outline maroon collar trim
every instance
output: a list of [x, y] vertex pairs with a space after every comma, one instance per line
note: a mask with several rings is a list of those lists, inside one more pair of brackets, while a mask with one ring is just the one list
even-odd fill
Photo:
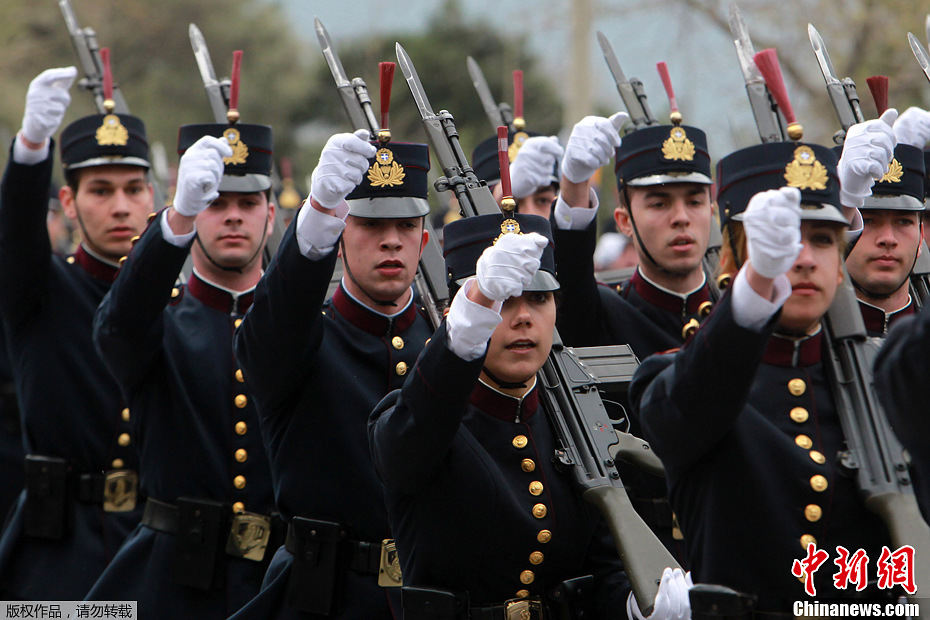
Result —
[[194, 273], [187, 284], [187, 291], [206, 306], [231, 315], [240, 315], [245, 314], [251, 305], [254, 297], [254, 288], [242, 293], [237, 296], [206, 281]]
[[859, 300], [859, 306], [865, 325], [867, 331], [874, 333], [885, 334], [894, 322], [903, 317], [914, 314], [916, 310], [912, 299], [909, 299], [908, 304], [902, 308], [887, 314], [883, 309]]
[[706, 284], [686, 297], [679, 296], [662, 290], [644, 278], [638, 267], [630, 278], [630, 284], [642, 298], [653, 305], [670, 312], [682, 315], [697, 314], [701, 304], [710, 300], [709, 290]]
[[73, 261], [94, 278], [110, 283], [114, 281], [119, 271], [118, 267], [103, 261], [92, 255], [84, 248], [83, 244], [79, 244], [78, 248], [73, 255]]
[[412, 297], [406, 308], [399, 314], [392, 317], [388, 317], [375, 312], [354, 299], [343, 290], [341, 283], [334, 293], [332, 299], [332, 304], [336, 311], [353, 325], [375, 336], [381, 337], [395, 333], [403, 332], [415, 322], [417, 315], [417, 311]]
[[486, 414], [504, 421], [514, 422], [518, 418], [522, 421], [528, 421], [539, 409], [538, 383], [521, 399], [509, 396], [493, 389], [479, 380], [471, 395], [470, 400], [471, 404]]
[[821, 360], [822, 328], [817, 333], [802, 339], [795, 339], [773, 334], [770, 339], [762, 361], [767, 364], [784, 367], [805, 367], [813, 365]]

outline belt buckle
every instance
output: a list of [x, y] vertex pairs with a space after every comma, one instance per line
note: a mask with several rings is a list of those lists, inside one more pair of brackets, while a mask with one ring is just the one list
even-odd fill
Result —
[[245, 512], [240, 512], [233, 515], [226, 545], [226, 553], [231, 556], [258, 562], [262, 562], [271, 534], [271, 518], [260, 514]]
[[138, 474], [134, 470], [113, 470], [106, 472], [105, 477], [103, 497], [103, 511], [108, 512], [127, 512], [135, 509], [138, 495]]
[[672, 536], [674, 540], [685, 540], [679, 524], [677, 516], [673, 511], [672, 516]]
[[395, 542], [393, 539], [383, 539], [381, 547], [381, 553], [378, 580], [379, 587], [401, 587], [403, 584], [403, 579]]
[[543, 610], [541, 600], [534, 598], [522, 598], [520, 599], [512, 599], [505, 601], [505, 620], [544, 620]]

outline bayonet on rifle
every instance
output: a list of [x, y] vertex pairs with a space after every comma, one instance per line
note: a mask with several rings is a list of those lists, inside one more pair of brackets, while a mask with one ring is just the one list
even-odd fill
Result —
[[851, 126], [864, 120], [860, 106], [855, 84], [851, 78], [839, 79], [825, 47], [822, 37], [812, 24], [808, 24], [809, 38], [822, 72], [830, 98], [843, 130], [834, 135], [833, 140], [838, 144], [842, 144], [845, 138], [845, 133]]
[[[912, 33], [908, 33], [908, 38], [910, 46], [916, 58], [928, 80], [930, 80], [930, 56], [927, 51], [919, 41]], [[928, 16], [928, 23], [930, 23], [930, 16]]]
[[219, 81], [216, 77], [214, 66], [203, 36], [196, 24], [190, 23], [189, 28], [189, 37], [201, 77], [204, 85], [215, 122], [220, 123], [226, 123], [229, 104], [229, 92], [230, 84], [229, 80]]
[[[353, 127], [357, 129], [365, 128], [370, 130], [372, 137], [376, 135], [379, 128], [370, 107], [370, 99], [367, 93], [367, 87], [361, 78], [349, 79], [333, 46], [327, 30], [319, 19], [315, 17], [314, 22], [317, 35], [323, 55], [332, 74], [345, 111], [348, 116]], [[368, 104], [368, 114], [366, 110], [363, 101]]]
[[504, 103], [496, 103], [483, 73], [480, 67], [473, 57], [468, 56], [466, 60], [468, 71], [487, 117], [495, 131], [498, 126], [505, 125], [512, 129], [513, 117], [513, 113], [510, 107]]
[[658, 125], [659, 124], [649, 109], [642, 82], [635, 78], [627, 80], [620, 66], [612, 47], [603, 32], [597, 31], [597, 38], [610, 71], [613, 77], [619, 93], [630, 116], [633, 130], [648, 126]]

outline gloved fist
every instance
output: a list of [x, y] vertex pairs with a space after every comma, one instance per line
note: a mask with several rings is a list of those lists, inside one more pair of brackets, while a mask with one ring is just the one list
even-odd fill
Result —
[[910, 107], [901, 114], [894, 123], [893, 128], [898, 144], [908, 144], [922, 149], [930, 139], [930, 112], [916, 107]]
[[531, 195], [541, 187], [549, 185], [556, 163], [564, 156], [564, 149], [559, 145], [557, 137], [536, 136], [526, 139], [517, 154], [510, 168], [512, 193], [515, 200]]
[[680, 568], [671, 569], [667, 567], [663, 573], [655, 600], [652, 614], [647, 617], [643, 617], [635, 598], [632, 592], [627, 602], [627, 612], [630, 620], [690, 620], [691, 614], [689, 591], [693, 584], [690, 572], [686, 573]]
[[897, 118], [897, 111], [893, 108], [888, 108], [879, 119], [862, 122], [849, 127], [838, 166], [838, 175], [840, 183], [840, 198], [843, 206], [858, 208], [863, 206], [865, 198], [871, 195], [871, 189], [875, 182], [885, 175], [892, 159], [897, 140], [892, 126]]
[[323, 149], [317, 166], [312, 173], [310, 195], [324, 208], [335, 209], [345, 198], [362, 180], [369, 167], [368, 159], [375, 156], [377, 149], [369, 143], [369, 130], [361, 129], [352, 134], [346, 133], [337, 134], [330, 137]]
[[797, 188], [785, 187], [779, 189], [761, 192], [752, 197], [743, 216], [743, 225], [746, 235], [750, 263], [758, 274], [767, 278], [774, 278], [788, 272], [797, 258], [802, 248], [800, 231], [801, 213], [800, 202], [801, 194]]
[[614, 154], [615, 149], [621, 145], [619, 130], [630, 117], [624, 112], [619, 112], [608, 118], [589, 116], [584, 118], [574, 126], [566, 146], [561, 168], [562, 175], [572, 183], [583, 183], [592, 177], [596, 170], [606, 165]]
[[72, 66], [64, 68], [56, 68], [45, 70], [31, 82], [28, 88], [21, 132], [23, 138], [30, 142], [40, 144], [55, 134], [63, 119], [71, 99], [68, 91], [77, 76], [77, 69]]
[[476, 279], [480, 292], [490, 299], [502, 302], [511, 297], [521, 295], [525, 287], [529, 285], [540, 266], [542, 253], [548, 242], [545, 237], [537, 233], [520, 234], [506, 233], [492, 246], [487, 248], [479, 258], [476, 267]]
[[180, 159], [173, 208], [181, 215], [192, 218], [206, 209], [219, 195], [219, 187], [224, 169], [223, 158], [232, 156], [232, 149], [225, 139], [205, 135], [187, 149]]

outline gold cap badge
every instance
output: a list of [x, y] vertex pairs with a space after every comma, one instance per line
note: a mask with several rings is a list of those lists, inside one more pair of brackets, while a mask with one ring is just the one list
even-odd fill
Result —
[[242, 141], [239, 130], [234, 127], [230, 127], [224, 131], [223, 135], [229, 144], [233, 151], [233, 155], [224, 159], [224, 164], [231, 165], [244, 164], [249, 154], [248, 146]]
[[393, 152], [387, 148], [382, 148], [377, 151], [375, 158], [375, 162], [368, 171], [368, 179], [373, 187], [390, 187], [402, 185], [405, 174], [403, 166], [394, 160]]
[[517, 154], [525, 141], [529, 137], [527, 133], [521, 131], [514, 134], [513, 140], [508, 149], [508, 159], [512, 164], [515, 159]]
[[693, 161], [696, 150], [694, 143], [687, 138], [686, 131], [681, 126], [674, 126], [670, 132], [670, 136], [663, 144], [662, 150], [663, 156], [666, 160], [689, 161]]
[[102, 124], [96, 131], [96, 139], [99, 146], [124, 146], [128, 143], [129, 133], [127, 129], [123, 126], [118, 116], [114, 114], [109, 114], [104, 117]]
[[816, 158], [812, 149], [807, 146], [800, 146], [794, 151], [794, 160], [786, 166], [784, 177], [789, 187], [795, 187], [799, 189], [823, 190], [827, 189], [828, 171]]
[[890, 163], [888, 172], [881, 178], [879, 182], [890, 183], [900, 183], [903, 175], [903, 167], [897, 159], [892, 159], [891, 163]]

